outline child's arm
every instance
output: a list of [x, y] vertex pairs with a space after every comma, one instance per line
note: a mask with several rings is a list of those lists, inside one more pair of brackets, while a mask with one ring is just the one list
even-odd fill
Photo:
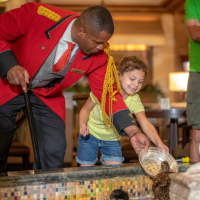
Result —
[[88, 127], [86, 125], [89, 118], [90, 111], [92, 110], [96, 103], [93, 101], [91, 97], [89, 97], [84, 105], [81, 110], [79, 114], [79, 122], [80, 130], [80, 134], [84, 136], [88, 135], [89, 133]]
[[150, 123], [146, 117], [145, 112], [143, 111], [136, 113], [136, 117], [141, 127], [144, 132], [156, 146], [164, 150], [165, 153], [169, 153], [169, 148], [163, 143], [158, 134], [154, 126]]

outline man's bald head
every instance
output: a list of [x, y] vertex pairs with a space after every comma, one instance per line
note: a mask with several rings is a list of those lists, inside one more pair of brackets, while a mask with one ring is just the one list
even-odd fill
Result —
[[114, 25], [112, 17], [110, 13], [105, 7], [101, 6], [94, 6], [88, 8], [81, 13], [80, 18], [81, 26], [83, 26], [84, 27], [86, 32], [95, 36], [98, 36], [100, 32], [104, 31], [109, 34], [112, 35], [114, 32]]

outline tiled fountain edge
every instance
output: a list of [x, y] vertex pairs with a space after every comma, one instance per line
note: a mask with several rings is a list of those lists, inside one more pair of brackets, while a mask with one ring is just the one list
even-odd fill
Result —
[[[128, 176], [141, 175], [146, 175], [145, 171], [143, 169], [139, 163], [136, 163], [132, 164], [125, 164], [113, 166], [105, 166], [83, 167], [69, 168], [57, 169], [45, 170], [35, 171], [30, 171], [35, 173], [33, 174], [27, 173], [27, 171], [16, 172], [16, 173], [17, 174], [11, 173], [11, 177], [10, 175], [9, 177], [7, 173], [0, 173], [0, 188], [11, 187], [21, 186], [26, 185], [32, 185], [57, 183], [66, 182], [72, 182], [82, 180], [104, 179], [109, 178]], [[179, 172], [183, 172], [186, 171], [189, 166], [190, 165], [179, 165]]]

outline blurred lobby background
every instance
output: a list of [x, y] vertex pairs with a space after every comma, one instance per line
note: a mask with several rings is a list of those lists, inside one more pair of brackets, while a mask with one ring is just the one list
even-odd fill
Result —
[[[111, 54], [114, 58], [116, 66], [124, 56], [134, 55], [144, 60], [151, 70], [151, 79], [147, 85], [139, 94], [145, 106], [153, 105], [159, 107], [161, 98], [169, 98], [171, 103], [184, 103], [185, 95], [185, 89], [173, 89], [174, 85], [183, 82], [187, 82], [186, 78], [180, 79], [178, 83], [174, 83], [171, 77], [173, 73], [178, 74], [184, 73], [188, 74], [189, 65], [188, 58], [189, 40], [184, 20], [185, 16], [184, 5], [186, 0], [97, 0], [46, 0], [0, 0], [0, 15], [7, 11], [19, 7], [23, 4], [29, 2], [37, 2], [49, 4], [65, 9], [74, 11], [80, 13], [88, 7], [96, 5], [101, 5], [106, 7], [112, 14], [115, 26], [115, 31], [113, 36], [109, 41], [111, 50]], [[87, 80], [84, 76], [78, 83], [64, 91], [66, 102], [66, 128], [67, 148], [64, 162], [66, 167], [73, 165], [73, 160], [75, 153], [76, 138], [78, 133], [78, 111], [77, 102], [73, 100], [73, 95], [85, 93], [89, 93], [90, 89]], [[17, 120], [19, 121], [14, 140], [25, 145], [29, 150], [29, 168], [31, 168], [34, 159], [27, 119], [21, 114]], [[164, 141], [169, 145], [169, 120], [165, 119], [150, 118], [149, 121], [159, 128], [159, 134]], [[13, 170], [23, 169], [22, 161], [22, 157], [18, 156], [16, 157], [10, 156], [8, 160], [8, 169]], [[189, 155], [189, 146], [186, 145], [186, 149], [177, 146], [178, 156]], [[182, 140], [182, 130], [180, 125], [179, 136], [179, 144]], [[129, 159], [130, 163], [138, 159], [134, 154], [133, 159]], [[185, 123], [186, 119], [179, 119], [179, 123]]]

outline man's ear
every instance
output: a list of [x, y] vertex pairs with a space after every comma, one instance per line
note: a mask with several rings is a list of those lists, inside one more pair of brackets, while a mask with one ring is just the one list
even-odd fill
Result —
[[85, 35], [86, 33], [84, 28], [82, 27], [78, 29], [78, 37], [81, 38], [85, 37]]

